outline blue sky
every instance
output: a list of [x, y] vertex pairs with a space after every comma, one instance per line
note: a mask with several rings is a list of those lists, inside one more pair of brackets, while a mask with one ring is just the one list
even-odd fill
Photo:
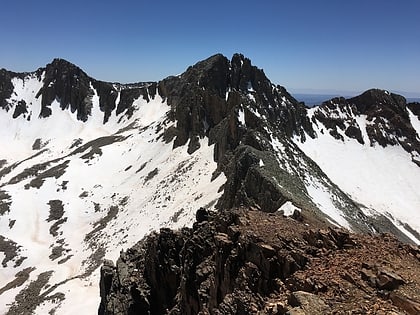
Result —
[[127, 82], [159, 80], [167, 76], [183, 72], [189, 65], [220, 52], [230, 58], [234, 52], [241, 52], [252, 60], [253, 64], [263, 69], [273, 83], [280, 84], [293, 91], [312, 89], [320, 91], [362, 91], [373, 87], [403, 91], [420, 92], [420, 0], [390, 1], [369, 0], [339, 1], [335, 0], [253, 1], [106, 1], [80, 1], [21, 0], [3, 2], [0, 17], [0, 67], [16, 71], [31, 71], [47, 64], [55, 57], [65, 58], [81, 67], [90, 75], [101, 80]]

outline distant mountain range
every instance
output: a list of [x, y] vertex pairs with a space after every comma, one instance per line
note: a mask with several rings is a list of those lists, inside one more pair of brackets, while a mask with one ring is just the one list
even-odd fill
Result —
[[[313, 107], [311, 106], [320, 105], [325, 101], [327, 101], [335, 97], [339, 97], [341, 96], [349, 98], [358, 94], [359, 93], [354, 93], [344, 92], [347, 94], [322, 94], [300, 93], [292, 93], [292, 94], [298, 101], [303, 102], [308, 106]], [[409, 102], [420, 102], [420, 96], [415, 96], [411, 97], [406, 97], [408, 103]], [[409, 95], [415, 95], [415, 93], [406, 93]], [[407, 95], [403, 93], [399, 93], [397, 94], [405, 95]]]
[[[218, 54], [189, 67], [184, 73], [155, 82], [143, 82], [127, 85], [96, 80], [72, 63], [60, 58], [30, 74], [0, 70], [0, 233], [1, 270], [0, 275], [0, 314], [94, 314], [99, 309], [99, 314], [192, 314], [199, 313], [246, 314], [255, 301], [262, 303], [261, 294], [271, 294], [273, 288], [302, 291], [307, 283], [288, 286], [288, 279], [311, 259], [328, 256], [328, 250], [354, 247], [347, 232], [309, 232], [309, 228], [342, 227], [352, 232], [374, 235], [388, 233], [414, 248], [420, 241], [420, 104], [407, 102], [404, 97], [381, 89], [372, 89], [352, 97], [316, 98], [323, 102], [321, 106], [309, 108], [280, 85], [275, 85], [246, 57], [237, 53], [230, 59]], [[282, 237], [270, 221], [295, 220], [299, 222], [299, 233], [273, 245], [263, 245], [257, 237], [246, 237], [247, 251], [238, 242], [247, 225], [255, 225], [245, 210], [264, 212], [256, 219], [267, 223], [268, 237]], [[223, 274], [213, 271], [222, 266], [200, 264], [203, 258], [214, 254], [220, 264], [239, 267]], [[235, 299], [230, 295], [236, 287], [253, 297], [249, 300]], [[229, 279], [241, 279], [242, 274], [246, 287]], [[131, 247], [151, 233], [140, 247]], [[118, 270], [112, 262], [118, 259]], [[213, 251], [215, 245], [223, 250]]]

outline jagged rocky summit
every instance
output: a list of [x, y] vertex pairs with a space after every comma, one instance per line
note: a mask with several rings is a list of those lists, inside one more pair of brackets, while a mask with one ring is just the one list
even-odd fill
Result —
[[[0, 155], [0, 223], [2, 227], [0, 249], [6, 255], [2, 262], [8, 273], [0, 281], [0, 300], [5, 305], [0, 312], [19, 315], [23, 310], [69, 314], [96, 309], [99, 302], [99, 269], [104, 258], [116, 260], [122, 248], [129, 248], [146, 235], [163, 227], [177, 229], [193, 225], [197, 208], [222, 211], [210, 222], [217, 222], [230, 212], [241, 207], [257, 209], [262, 216], [281, 213], [307, 218], [317, 228], [340, 226], [354, 232], [373, 234], [390, 233], [405, 243], [418, 244], [420, 240], [419, 154], [420, 114], [418, 103], [408, 104], [402, 96], [375, 89], [350, 99], [336, 98], [310, 109], [297, 101], [281, 86], [272, 84], [264, 73], [242, 55], [236, 53], [230, 60], [219, 53], [190, 67], [182, 74], [154, 82], [127, 84], [102, 82], [92, 78], [75, 65], [60, 58], [32, 73], [15, 73], [2, 69], [0, 74], [0, 123], [5, 127], [0, 139], [9, 148]], [[114, 295], [136, 300], [137, 293], [125, 295], [118, 290], [128, 290], [118, 265], [108, 269], [113, 276], [102, 278], [102, 311], [112, 313]], [[170, 234], [174, 267], [184, 262], [176, 257], [185, 251], [185, 244], [195, 234], [195, 229], [176, 232], [164, 230], [162, 237]], [[174, 298], [175, 291], [180, 294], [178, 278], [168, 284], [171, 293], [165, 293], [165, 305], [179, 309]], [[150, 300], [160, 295], [146, 291], [140, 297], [152, 313], [161, 312]], [[213, 309], [235, 285], [232, 281], [210, 304]], [[149, 269], [144, 285], [154, 291]], [[177, 270], [168, 277], [187, 277], [185, 271]], [[134, 259], [129, 250], [119, 258], [123, 261]], [[209, 241], [217, 231], [211, 228], [208, 233]], [[149, 258], [138, 254], [139, 262]], [[154, 233], [149, 239], [160, 238]]]

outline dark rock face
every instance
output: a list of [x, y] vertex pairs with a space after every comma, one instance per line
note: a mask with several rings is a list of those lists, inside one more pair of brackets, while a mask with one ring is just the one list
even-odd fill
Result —
[[15, 110], [12, 117], [15, 118], [16, 118], [23, 114], [28, 113], [26, 101], [22, 100], [18, 102], [15, 108]]
[[12, 72], [8, 71], [4, 69], [0, 69], [0, 108], [8, 110], [8, 105], [9, 105], [6, 100], [10, 98], [13, 92], [13, 85], [11, 81], [11, 80], [16, 74]]
[[[219, 204], [220, 208], [229, 208], [241, 205], [255, 206], [270, 212], [276, 211], [290, 196], [286, 197], [279, 187], [271, 178], [274, 173], [278, 173], [279, 166], [274, 163], [270, 173], [263, 174], [258, 162], [267, 155], [274, 160], [271, 142], [274, 135], [280, 139], [288, 138], [294, 136], [304, 139], [306, 134], [314, 135], [312, 125], [307, 116], [307, 109], [299, 103], [281, 86], [275, 86], [268, 80], [263, 71], [252, 65], [250, 60], [239, 54], [235, 54], [231, 61], [221, 55], [215, 55], [187, 69], [185, 73], [177, 77], [170, 77], [160, 82], [158, 88], [159, 94], [166, 99], [171, 108], [170, 119], [176, 120], [176, 128], [167, 131], [175, 138], [174, 147], [188, 144], [188, 152], [192, 153], [200, 147], [199, 139], [207, 136], [210, 145], [214, 144], [214, 160], [218, 162], [218, 172], [222, 172], [229, 178]], [[238, 117], [243, 114], [243, 121]]]
[[[319, 229], [319, 224], [306, 217], [298, 221], [275, 214], [244, 209], [210, 214], [207, 221], [195, 223], [193, 228], [174, 231], [163, 229], [158, 233], [153, 233], [122, 254], [115, 266], [109, 261], [101, 269], [101, 303], [98, 314], [302, 314], [325, 314], [357, 310], [363, 314], [377, 309], [378, 304], [383, 312], [399, 311], [415, 306], [419, 297], [416, 287], [420, 282], [418, 259], [411, 252], [420, 253], [418, 247], [403, 245], [389, 236], [375, 237], [352, 234], [339, 229]], [[379, 257], [394, 262], [390, 265], [381, 261]], [[404, 298], [412, 303], [399, 303]], [[406, 280], [410, 276], [410, 285]]]
[[288, 199], [282, 192], [276, 184], [272, 182], [267, 174], [262, 173], [259, 165], [260, 157], [264, 152], [247, 145], [241, 145], [236, 149], [232, 158], [225, 171], [228, 175], [228, 179], [225, 185], [225, 190], [220, 202], [220, 208], [227, 209], [243, 205], [253, 206], [267, 212], [275, 212], [281, 205], [285, 203]]
[[131, 117], [135, 109], [132, 103], [137, 99], [141, 97], [148, 102], [150, 99], [154, 99], [155, 95], [156, 95], [157, 83], [153, 82], [149, 83], [145, 83], [137, 84], [133, 86], [131, 85], [125, 86], [125, 88], [121, 89], [120, 100], [117, 106], [116, 111], [116, 115], [119, 115], [123, 113], [129, 117]]
[[[140, 83], [136, 85], [126, 85], [114, 84], [96, 80], [91, 78], [78, 67], [62, 59], [56, 59], [45, 68], [45, 72], [44, 85], [38, 93], [37, 97], [42, 96], [42, 108], [41, 117], [47, 117], [52, 113], [49, 108], [54, 100], [57, 100], [63, 110], [69, 109], [73, 112], [77, 112], [77, 118], [83, 121], [87, 121], [92, 109], [92, 98], [95, 90], [99, 97], [99, 106], [101, 111], [104, 112], [104, 123], [107, 122], [112, 112], [116, 109], [117, 116], [127, 110], [128, 116], [132, 115], [133, 107], [133, 101], [141, 96], [148, 100], [148, 90], [146, 84]], [[119, 93], [121, 93], [120, 102], [116, 103], [117, 98]]]
[[418, 102], [414, 102], [412, 103], [408, 103], [407, 106], [414, 114], [415, 115], [420, 119], [420, 103]]
[[219, 54], [211, 57], [187, 69], [185, 73], [178, 77], [171, 77], [159, 82], [159, 90], [161, 95], [167, 98], [168, 102], [173, 108], [174, 118], [177, 122], [177, 133], [174, 145], [179, 146], [184, 145], [189, 141], [189, 153], [193, 152], [199, 147], [198, 140], [206, 135], [210, 137], [210, 143], [216, 143], [215, 154], [216, 161], [220, 161], [227, 151], [233, 150], [238, 145], [243, 134], [237, 119], [238, 110], [245, 104], [255, 110], [256, 114], [248, 112], [247, 126], [252, 128], [258, 126], [258, 120], [256, 115], [265, 115], [269, 121], [276, 122], [280, 129], [289, 136], [296, 134], [303, 135], [303, 131], [313, 132], [310, 122], [306, 115], [306, 109], [287, 93], [285, 89], [279, 86], [275, 86], [268, 80], [263, 71], [252, 65], [250, 60], [239, 54], [235, 54], [231, 61]]
[[38, 93], [36, 97], [42, 96], [41, 107], [41, 117], [47, 117], [52, 114], [50, 107], [53, 101], [55, 100], [59, 101], [61, 109], [70, 109], [72, 113], [77, 112], [77, 118], [83, 121], [86, 121], [89, 114], [91, 105], [89, 96], [91, 96], [90, 85], [90, 78], [81, 69], [70, 63], [62, 59], [55, 59], [52, 63], [46, 66], [45, 70], [44, 85]]
[[[107, 261], [105, 265], [101, 268], [101, 275], [100, 292], [102, 297], [99, 314], [149, 314], [147, 313], [163, 314], [168, 309], [173, 307], [179, 284], [181, 275], [180, 270], [181, 266], [179, 254], [190, 231], [173, 232], [167, 229], [162, 229], [159, 234], [151, 234], [139, 247], [135, 247], [122, 254], [115, 267], [112, 262]], [[130, 291], [113, 292], [116, 287], [126, 287]]]
[[[251, 238], [241, 235], [234, 223], [240, 218], [232, 213], [226, 213], [219, 218], [212, 218], [208, 221], [196, 224], [192, 230], [186, 229], [176, 232], [164, 229], [158, 234], [153, 234], [122, 255], [113, 271], [111, 286], [101, 294], [102, 300], [99, 314], [194, 314], [220, 311], [220, 314], [250, 314], [254, 303], [262, 304], [253, 294], [261, 294], [265, 296], [274, 291], [277, 285], [272, 275], [287, 276], [298, 266], [293, 258], [278, 258], [276, 250], [269, 245], [252, 243]], [[103, 283], [109, 280], [111, 271], [108, 266], [104, 266], [101, 272]], [[282, 266], [281, 259], [288, 261], [287, 266]], [[302, 256], [300, 263], [305, 263]], [[290, 266], [291, 261], [295, 264]]]
[[220, 123], [223, 118], [227, 116], [228, 108], [225, 99], [225, 95], [228, 85], [228, 76], [229, 62], [223, 55], [216, 55], [187, 69], [185, 73], [177, 77], [170, 77], [160, 82], [159, 87], [160, 94], [167, 99], [168, 103], [173, 108], [173, 117], [177, 122], [177, 134], [175, 139], [174, 146], [180, 146], [186, 144], [189, 139], [190, 141], [188, 149], [190, 153], [194, 152], [198, 147], [198, 139], [204, 137], [210, 129]]

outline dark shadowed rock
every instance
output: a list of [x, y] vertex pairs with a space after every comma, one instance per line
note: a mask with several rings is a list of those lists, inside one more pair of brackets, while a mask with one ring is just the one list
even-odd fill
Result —
[[15, 108], [15, 110], [12, 116], [14, 118], [16, 118], [23, 114], [24, 114], [28, 113], [27, 106], [25, 100], [19, 100]]
[[209, 214], [207, 210], [205, 208], [201, 207], [197, 210], [196, 215], [196, 220], [199, 224], [200, 223], [208, 220]]
[[22, 76], [18, 74], [4, 69], [0, 69], [0, 108], [7, 110], [9, 109], [9, 104], [7, 101], [11, 96], [13, 92], [14, 87], [12, 83], [12, 78], [18, 76]]
[[77, 112], [77, 118], [83, 121], [86, 121], [91, 112], [92, 103], [91, 102], [91, 98], [93, 95], [90, 88], [91, 80], [86, 73], [76, 66], [62, 59], [54, 59], [53, 62], [46, 66], [45, 71], [45, 77], [43, 82], [43, 86], [36, 96], [37, 98], [42, 96], [42, 102], [41, 117], [48, 117], [51, 113], [50, 107], [55, 100], [59, 101], [61, 109], [69, 109], [72, 113]]
[[[282, 87], [273, 85], [265, 75], [263, 71], [252, 65], [250, 60], [239, 54], [235, 54], [230, 62], [224, 55], [218, 54], [196, 64], [180, 76], [167, 78], [159, 83], [159, 89], [162, 96], [166, 97], [174, 112], [173, 118], [177, 121], [177, 134], [173, 145], [180, 146], [190, 141], [189, 152], [193, 152], [199, 147], [197, 141], [205, 135], [210, 135], [210, 143], [216, 143], [215, 157], [218, 162], [227, 151], [234, 150], [239, 143], [242, 133], [238, 124], [237, 115], [239, 108], [245, 103], [254, 108], [258, 115], [265, 115], [272, 121], [276, 121], [277, 125], [289, 136], [296, 134], [303, 136], [303, 129], [312, 134], [313, 130], [310, 122], [306, 115], [306, 108], [299, 103]], [[251, 112], [248, 111], [250, 127], [254, 128], [261, 127], [254, 118], [255, 123], [253, 127]]]

